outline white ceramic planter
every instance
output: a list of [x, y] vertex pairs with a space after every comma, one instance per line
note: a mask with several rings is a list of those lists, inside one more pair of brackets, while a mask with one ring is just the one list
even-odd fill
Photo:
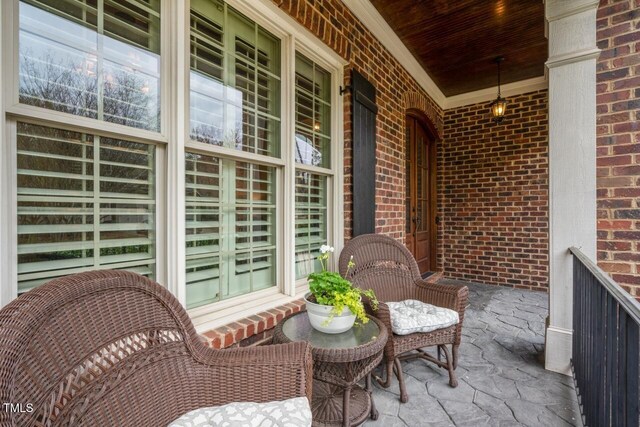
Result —
[[356, 317], [347, 306], [343, 311], [340, 315], [335, 315], [331, 321], [327, 324], [326, 321], [330, 316], [333, 306], [321, 305], [308, 300], [312, 293], [307, 293], [304, 298], [306, 303], [306, 308], [310, 322], [313, 328], [321, 332], [331, 334], [337, 334], [347, 331], [353, 327]]

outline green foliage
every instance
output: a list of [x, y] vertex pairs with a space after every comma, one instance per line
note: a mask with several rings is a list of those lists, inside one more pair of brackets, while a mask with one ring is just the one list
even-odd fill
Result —
[[[356, 314], [356, 319], [363, 324], [369, 322], [362, 300], [363, 295], [368, 298], [373, 308], [377, 309], [378, 301], [372, 289], [364, 290], [356, 288], [347, 280], [342, 277], [336, 272], [332, 272], [326, 271], [325, 262], [328, 258], [328, 252], [323, 252], [318, 258], [321, 263], [323, 268], [321, 272], [316, 272], [309, 274], [308, 279], [310, 290], [318, 304], [333, 306], [330, 317], [327, 322], [328, 323], [332, 320], [334, 316], [339, 315], [347, 306], [355, 316]], [[349, 269], [355, 265], [351, 259], [349, 265]]]

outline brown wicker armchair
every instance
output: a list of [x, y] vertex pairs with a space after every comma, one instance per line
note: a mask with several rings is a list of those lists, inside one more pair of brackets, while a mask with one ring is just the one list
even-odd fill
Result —
[[[347, 243], [340, 256], [339, 271], [357, 287], [374, 290], [380, 302], [378, 310], [374, 312], [368, 307], [369, 311], [382, 321], [390, 332], [388, 341], [384, 351], [386, 370], [386, 381], [376, 378], [383, 387], [390, 387], [392, 369], [398, 377], [402, 402], [408, 402], [408, 397], [402, 372], [401, 361], [417, 357], [423, 358], [449, 370], [450, 385], [455, 388], [458, 383], [455, 373], [465, 308], [468, 297], [468, 289], [464, 287], [441, 285], [432, 283], [441, 276], [436, 274], [425, 281], [421, 277], [415, 260], [405, 246], [388, 236], [373, 234], [357, 236]], [[455, 310], [459, 313], [459, 323], [451, 327], [437, 330], [427, 333], [415, 333], [407, 335], [391, 334], [392, 330], [389, 309], [384, 302], [401, 301], [407, 299], [416, 299], [430, 304]], [[430, 346], [437, 346], [437, 359], [421, 349]], [[352, 255], [356, 266], [347, 272], [347, 265]], [[441, 351], [445, 353], [446, 361], [441, 361]], [[446, 346], [452, 344], [452, 355]]]
[[281, 345], [213, 351], [200, 340], [185, 310], [167, 290], [142, 276], [122, 271], [95, 271], [57, 279], [21, 296], [0, 311], [0, 401], [14, 404], [14, 411], [0, 410], [0, 426], [164, 426], [190, 410], [237, 401], [263, 402], [305, 396], [311, 398], [312, 361], [308, 344], [300, 342]]

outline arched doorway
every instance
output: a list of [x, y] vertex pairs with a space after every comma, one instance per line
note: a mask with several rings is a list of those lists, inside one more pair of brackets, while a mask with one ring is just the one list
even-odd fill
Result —
[[418, 111], [409, 110], [406, 117], [406, 245], [416, 259], [421, 274], [436, 270], [437, 230], [437, 175], [436, 148], [437, 134], [428, 118]]

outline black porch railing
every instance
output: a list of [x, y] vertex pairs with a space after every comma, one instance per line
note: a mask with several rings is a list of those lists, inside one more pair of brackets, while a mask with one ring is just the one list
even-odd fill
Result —
[[574, 330], [573, 337], [572, 368], [584, 424], [590, 427], [606, 426], [625, 427], [636, 427], [640, 425], [640, 411], [639, 407], [640, 393], [639, 381], [640, 377], [640, 304], [611, 279], [591, 260], [577, 248], [569, 249], [574, 256], [573, 267], [573, 320]]

